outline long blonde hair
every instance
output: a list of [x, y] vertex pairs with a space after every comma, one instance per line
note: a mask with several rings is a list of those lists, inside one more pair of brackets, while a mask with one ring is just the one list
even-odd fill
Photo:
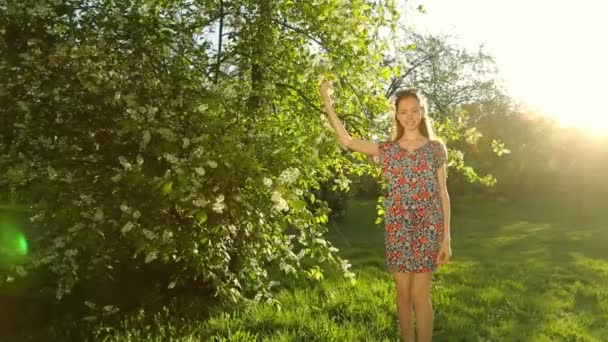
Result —
[[397, 119], [398, 109], [399, 102], [403, 99], [410, 97], [415, 98], [418, 102], [421, 108], [422, 115], [422, 119], [418, 127], [421, 134], [430, 140], [437, 140], [433, 130], [431, 120], [428, 116], [427, 103], [425, 97], [414, 88], [400, 91], [395, 94], [395, 114], [393, 117], [395, 125], [392, 135], [392, 141], [398, 141], [403, 136], [404, 132], [403, 126], [399, 122]]

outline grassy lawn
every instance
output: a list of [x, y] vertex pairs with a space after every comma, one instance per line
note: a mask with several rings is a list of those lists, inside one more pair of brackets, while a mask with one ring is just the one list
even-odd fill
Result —
[[[436, 273], [433, 294], [435, 309], [435, 341], [608, 341], [608, 212], [599, 205], [595, 208], [586, 208], [583, 214], [577, 206], [541, 201], [515, 204], [467, 199], [453, 199], [453, 258], [451, 264]], [[322, 284], [298, 286], [280, 293], [281, 311], [269, 305], [259, 305], [247, 311], [216, 316], [204, 324], [179, 332], [170, 328], [150, 331], [115, 332], [110, 340], [147, 340], [170, 341], [169, 336], [181, 341], [213, 340], [232, 341], [398, 341], [398, 334], [394, 303], [395, 291], [391, 275], [384, 269], [383, 227], [374, 225], [375, 201], [350, 201], [345, 222], [331, 232], [330, 238], [351, 262], [358, 279], [354, 286], [344, 280], [330, 276]]]

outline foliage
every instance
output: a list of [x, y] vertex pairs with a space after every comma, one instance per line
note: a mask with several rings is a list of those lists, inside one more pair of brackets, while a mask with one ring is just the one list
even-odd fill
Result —
[[336, 266], [349, 278], [348, 265], [324, 237], [329, 210], [326, 203], [309, 194], [322, 182], [335, 177], [344, 188], [347, 172], [372, 172], [373, 168], [364, 157], [343, 154], [317, 104], [317, 76], [326, 71], [344, 80], [336, 104], [350, 130], [364, 137], [375, 133], [372, 114], [386, 110], [378, 76], [380, 53], [387, 43], [374, 34], [396, 18], [392, 3], [371, 3], [363, 1], [169, 1], [110, 0], [32, 1], [5, 1], [0, 6], [0, 72], [5, 76], [0, 88], [0, 171], [7, 176], [0, 180], [2, 202], [29, 207], [30, 222], [26, 228], [30, 252], [28, 261], [11, 267], [2, 281], [20, 281], [36, 274], [45, 274], [44, 288], [60, 300], [79, 283], [116, 279], [129, 272], [163, 270], [164, 277], [154, 279], [154, 285], [171, 291], [191, 286], [207, 288], [220, 300], [268, 299], [282, 272], [293, 277], [319, 277], [319, 266]]
[[[498, 182], [491, 191], [504, 196], [515, 197], [543, 194], [552, 194], [556, 196], [578, 198], [581, 205], [599, 198], [607, 198], [608, 192], [607, 180], [605, 170], [608, 166], [608, 137], [593, 136], [578, 128], [562, 127], [552, 120], [532, 113], [518, 112], [504, 112], [479, 119], [478, 126], [484, 134], [477, 142], [461, 147], [472, 156], [469, 161], [470, 165], [479, 170], [486, 170], [496, 175]], [[492, 149], [496, 148], [501, 149], [507, 147], [509, 153], [498, 157]], [[501, 140], [505, 146], [501, 146], [495, 140]], [[479, 109], [470, 108], [472, 113]]]

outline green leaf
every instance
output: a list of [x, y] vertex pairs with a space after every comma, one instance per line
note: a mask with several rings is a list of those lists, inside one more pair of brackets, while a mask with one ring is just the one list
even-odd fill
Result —
[[161, 190], [164, 195], [168, 195], [172, 192], [173, 188], [173, 182], [171, 181], [164, 183]]
[[202, 224], [206, 222], [208, 217], [206, 213], [201, 211], [199, 212], [197, 212], [195, 216], [196, 220], [199, 224]]

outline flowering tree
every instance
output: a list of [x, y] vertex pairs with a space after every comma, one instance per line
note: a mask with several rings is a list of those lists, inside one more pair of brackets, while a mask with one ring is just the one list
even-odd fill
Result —
[[343, 81], [343, 96], [336, 103], [355, 135], [377, 134], [372, 115], [387, 110], [379, 75], [379, 62], [385, 41], [373, 38], [380, 28], [395, 19], [392, 3], [329, 1], [199, 1], [77, 0], [44, 2], [29, 0], [0, 3], [0, 71], [4, 78], [0, 88], [0, 169], [5, 176], [0, 181], [2, 201], [27, 208], [31, 214], [27, 235], [30, 249], [27, 261], [11, 267], [3, 282], [16, 282], [43, 271], [49, 277], [44, 287], [60, 299], [82, 280], [114, 279], [120, 272], [151, 267], [166, 269], [168, 276], [160, 285], [168, 289], [202, 283], [221, 299], [269, 298], [278, 273], [320, 279], [324, 265], [338, 266], [350, 278], [349, 264], [336, 255], [337, 250], [324, 237], [329, 207], [310, 192], [329, 179], [337, 179], [339, 186], [347, 186], [346, 171], [371, 172], [373, 168], [362, 155], [344, 155], [318, 106], [316, 87], [318, 74], [331, 72]]

